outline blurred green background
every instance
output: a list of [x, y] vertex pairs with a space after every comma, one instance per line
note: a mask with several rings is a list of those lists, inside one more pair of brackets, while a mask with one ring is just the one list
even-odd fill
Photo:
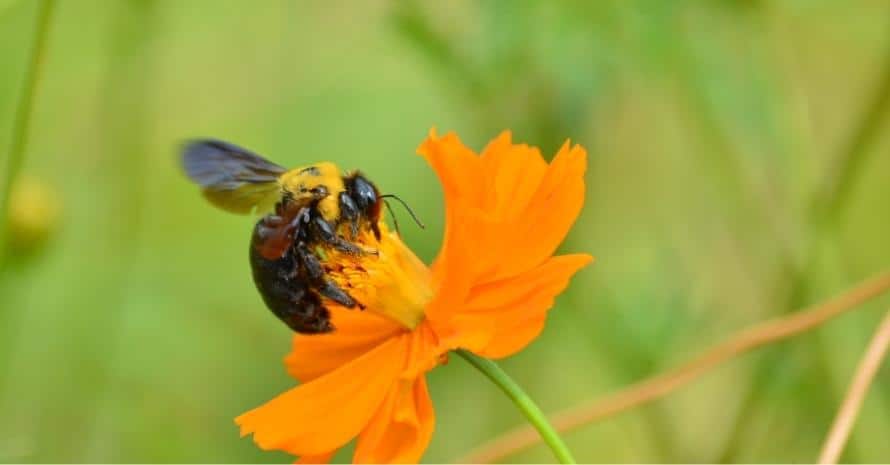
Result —
[[[366, 171], [385, 191], [403, 195], [429, 225], [424, 232], [403, 221], [405, 239], [426, 261], [434, 258], [442, 233], [442, 193], [433, 173], [414, 152], [431, 127], [454, 131], [477, 150], [504, 128], [550, 155], [568, 137], [590, 150], [586, 206], [562, 250], [591, 252], [599, 260], [578, 275], [558, 302], [540, 339], [502, 364], [548, 412], [563, 409], [675, 365], [743, 327], [828, 298], [890, 264], [890, 140], [884, 112], [890, 87], [890, 7], [885, 0], [692, 0], [373, 2], [101, 1], [59, 1], [51, 23], [22, 172], [37, 194], [19, 197], [11, 212], [40, 212], [34, 230], [13, 215], [0, 291], [0, 462], [270, 462], [291, 460], [284, 454], [264, 453], [239, 436], [232, 418], [293, 385], [280, 364], [289, 347], [289, 332], [266, 310], [252, 285], [246, 254], [253, 221], [211, 208], [179, 171], [175, 148], [185, 137], [212, 136], [235, 141], [289, 167], [323, 159]], [[885, 297], [818, 330], [731, 362], [663, 400], [567, 435], [579, 460], [594, 462], [813, 462], [861, 353], [890, 300]], [[460, 358], [429, 375], [438, 428], [424, 461], [448, 462], [523, 420], [507, 399]], [[1, 0], [0, 13], [0, 152], [4, 169], [33, 42], [38, 1]], [[864, 407], [843, 460], [872, 463], [890, 461], [890, 369], [884, 366]], [[551, 461], [550, 452], [539, 446], [510, 460]]]

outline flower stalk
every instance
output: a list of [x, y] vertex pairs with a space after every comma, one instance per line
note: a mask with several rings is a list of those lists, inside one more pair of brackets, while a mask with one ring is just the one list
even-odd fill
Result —
[[576, 463], [570, 451], [562, 439], [547, 419], [545, 415], [537, 405], [508, 374], [493, 361], [476, 355], [466, 350], [457, 350], [456, 353], [466, 360], [481, 372], [500, 388], [512, 401], [539, 433], [542, 439], [552, 451], [561, 464], [572, 464]]

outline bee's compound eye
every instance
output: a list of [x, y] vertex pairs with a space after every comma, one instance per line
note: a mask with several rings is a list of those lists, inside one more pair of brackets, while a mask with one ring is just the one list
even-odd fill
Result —
[[357, 176], [353, 181], [352, 192], [352, 196], [359, 209], [364, 210], [376, 205], [378, 201], [378, 197], [376, 189], [370, 182], [361, 176]]

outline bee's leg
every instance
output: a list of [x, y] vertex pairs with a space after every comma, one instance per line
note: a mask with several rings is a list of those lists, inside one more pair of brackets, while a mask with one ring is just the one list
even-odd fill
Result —
[[307, 334], [316, 334], [332, 332], [334, 328], [330, 321], [330, 316], [328, 311], [322, 304], [318, 296], [304, 288], [292, 295], [291, 306], [288, 312], [279, 315], [282, 320], [292, 329], [297, 332]]
[[320, 217], [315, 217], [311, 223], [320, 238], [325, 242], [331, 245], [336, 249], [349, 254], [358, 255], [366, 253], [375, 253], [377, 251], [369, 252], [346, 240], [337, 234], [332, 226], [327, 221]]
[[296, 245], [296, 252], [300, 261], [301, 262], [314, 289], [324, 296], [334, 301], [347, 308], [352, 308], [357, 305], [355, 299], [342, 289], [335, 283], [325, 277], [324, 269], [316, 256], [302, 242]]
[[365, 306], [339, 287], [335, 282], [325, 279], [316, 289], [321, 295], [330, 299], [342, 305], [347, 308], [353, 308], [357, 306], [360, 310], [364, 310]]
[[350, 226], [351, 239], [355, 239], [358, 236], [360, 215], [358, 208], [346, 191], [340, 193], [339, 198], [339, 202], [341, 218], [342, 221], [347, 221]]
[[273, 214], [269, 214], [261, 218], [261, 223], [266, 227], [271, 228], [280, 227], [284, 222], [284, 218], [278, 215]]
[[[289, 243], [299, 242], [305, 239], [306, 232], [311, 216], [310, 217], [311, 210], [307, 207], [303, 207], [284, 229]], [[295, 262], [288, 270], [284, 277], [287, 279], [295, 279], [299, 274], [299, 265]], [[288, 258], [293, 256], [292, 247], [288, 247], [286, 252], [282, 258]]]
[[293, 240], [298, 240], [303, 238], [299, 237], [304, 234], [305, 226], [310, 223], [311, 215], [311, 211], [309, 207], [302, 207], [299, 211], [287, 226], [287, 230], [289, 237]]
[[285, 192], [286, 197], [283, 203], [284, 210], [294, 208], [321, 200], [329, 195], [328, 189], [324, 186], [317, 186], [309, 188], [301, 184], [296, 190]]

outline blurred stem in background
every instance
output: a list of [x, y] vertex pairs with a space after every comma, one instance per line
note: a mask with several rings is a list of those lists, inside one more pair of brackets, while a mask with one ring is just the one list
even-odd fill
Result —
[[834, 423], [821, 452], [819, 459], [820, 464], [836, 464], [843, 451], [869, 389], [890, 347], [890, 311], [888, 311], [880, 324], [862, 358], [851, 382], [846, 396], [838, 412]]
[[[764, 346], [786, 340], [816, 328], [846, 313], [863, 306], [867, 302], [890, 291], [890, 269], [863, 282], [830, 300], [787, 316], [764, 322], [738, 332], [679, 367], [647, 378], [615, 392], [549, 415], [558, 431], [565, 433], [647, 404], [663, 397], [697, 379], [711, 370], [739, 356]], [[498, 462], [539, 442], [539, 436], [528, 427], [519, 427], [482, 445], [459, 459], [454, 463], [489, 463]]]
[[445, 74], [450, 82], [460, 87], [462, 92], [470, 99], [482, 100], [487, 98], [490, 92], [483, 78], [478, 75], [476, 67], [470, 62], [469, 58], [461, 55], [449, 38], [438, 32], [427, 18], [422, 10], [414, 1], [404, 0], [397, 3], [397, 7], [392, 16], [392, 21], [398, 33], [408, 42], [416, 46], [436, 69]]
[[[887, 46], [882, 67], [878, 73], [875, 89], [869, 93], [861, 115], [855, 123], [849, 141], [826, 171], [825, 180], [814, 193], [804, 224], [807, 233], [805, 251], [802, 261], [797, 262], [789, 250], [784, 265], [779, 271], [785, 278], [778, 278], [775, 282], [787, 282], [787, 301], [782, 307], [788, 313], [813, 298], [809, 283], [812, 271], [819, 264], [819, 253], [825, 245], [831, 243], [850, 197], [850, 193], [880, 136], [880, 127], [890, 109], [890, 46]], [[753, 377], [754, 382], [739, 407], [739, 414], [728, 435], [725, 448], [718, 461], [724, 463], [737, 461], [739, 452], [745, 448], [742, 436], [749, 431], [756, 415], [755, 407], [761, 403], [775, 381], [779, 368], [788, 355], [777, 352], [766, 355], [755, 367]], [[810, 356], [815, 357], [824, 379], [812, 386], [822, 386], [821, 390], [820, 397], [830, 400], [827, 364], [826, 345], [817, 340], [809, 345]]]
[[[415, 47], [445, 80], [458, 90], [458, 94], [471, 105], [478, 105], [481, 111], [486, 107], [480, 103], [489, 101], [491, 91], [475, 64], [470, 58], [461, 54], [451, 39], [439, 32], [429, 20], [420, 6], [412, 0], [403, 0], [396, 3], [391, 19], [394, 29], [406, 42]], [[490, 119], [482, 112], [480, 120]], [[478, 111], [470, 114], [480, 116]]]
[[881, 126], [890, 111], [890, 43], [888, 43], [883, 59], [883, 68], [878, 72], [876, 85], [844, 149], [828, 168], [821, 188], [814, 196], [810, 214], [815, 222], [829, 228], [835, 226], [841, 219], [849, 202], [849, 198], [863, 167], [874, 153], [872, 149], [879, 139]]
[[[727, 135], [713, 105], [704, 91], [705, 85], [698, 59], [694, 54], [690, 43], [693, 39], [683, 37], [682, 25], [676, 25], [677, 33], [683, 38], [674, 42], [677, 65], [676, 82], [683, 100], [688, 107], [688, 118], [695, 123], [696, 134], [700, 136], [703, 147], [697, 152], [703, 165], [714, 174], [708, 177], [714, 180], [716, 189], [728, 198], [727, 212], [743, 211], [757, 203], [754, 194], [758, 189], [742, 162], [742, 155]], [[733, 219], [732, 215], [726, 214], [726, 221], [742, 221]]]
[[466, 360], [481, 372], [500, 388], [512, 401], [538, 432], [543, 440], [553, 452], [559, 462], [565, 464], [575, 463], [573, 456], [560, 436], [549, 422], [546, 416], [532, 399], [493, 361], [476, 355], [468, 351], [457, 349], [456, 353]]
[[[741, 237], [751, 220], [734, 212], [750, 212], [758, 217], [757, 223], [763, 223], [789, 262], [796, 260], [789, 218], [794, 217], [786, 199], [772, 186], [761, 179], [749, 160], [754, 155], [734, 141], [731, 133], [732, 123], [721, 112], [720, 102], [712, 95], [713, 81], [719, 79], [730, 79], [730, 73], [723, 62], [718, 65], [709, 62], [715, 59], [701, 49], [708, 46], [682, 23], [683, 15], [676, 15], [673, 33], [678, 39], [671, 42], [677, 62], [675, 80], [697, 135], [701, 138], [702, 149], [697, 151], [701, 164], [710, 170], [714, 190], [723, 194], [714, 198], [726, 198], [724, 221]], [[763, 6], [758, 3], [749, 3], [744, 11], [736, 9], [739, 20], [758, 39], [751, 44], [749, 53], [756, 56], [770, 45], [763, 37], [769, 34], [765, 26]], [[759, 78], [769, 82], [768, 86], [780, 87], [775, 81], [778, 70], [743, 54], [736, 59], [741, 63], [748, 64], [746, 72], [740, 80], [755, 81]], [[773, 118], [774, 108], [764, 108], [770, 111], [760, 117], [766, 120]], [[767, 78], [759, 77], [753, 69], [766, 69]], [[718, 46], [710, 55], [727, 52]], [[772, 153], [773, 159], [778, 159], [782, 153]], [[798, 308], [805, 303], [800, 302], [794, 308]]]
[[[55, 9], [55, 0], [42, 0], [37, 4], [36, 21], [30, 59], [24, 73], [23, 87], [14, 119], [10, 147], [9, 151], [6, 155], [6, 169], [2, 176], [2, 191], [0, 191], [0, 300], [0, 352], [0, 373], [5, 373], [8, 369], [16, 339], [15, 329], [18, 325], [19, 315], [11, 308], [6, 272], [7, 263], [11, 256], [11, 250], [9, 240], [9, 229], [10, 199], [13, 187], [18, 179], [25, 157], [36, 93], [41, 79], [50, 27]], [[2, 403], [7, 386], [5, 382], [0, 382], [0, 403]]]
[[0, 274], [4, 269], [6, 264], [9, 205], [11, 191], [24, 163], [37, 88], [41, 80], [46, 47], [48, 40], [50, 26], [55, 8], [55, 0], [42, 0], [38, 2], [33, 42], [29, 62], [25, 69], [22, 92], [13, 122], [11, 140], [9, 150], [6, 156], [6, 170], [3, 176], [2, 192], [0, 190]]
[[[426, 11], [429, 5], [410, 0], [402, 0], [395, 3], [390, 19], [395, 31], [406, 43], [415, 48], [430, 65], [446, 91], [453, 91], [459, 103], [467, 108], [463, 113], [472, 118], [479, 135], [486, 136], [510, 128], [522, 138], [535, 141], [545, 154], [554, 153], [568, 137], [577, 137], [592, 110], [593, 97], [599, 89], [601, 71], [596, 53], [585, 56], [581, 62], [572, 61], [575, 65], [584, 67], [583, 79], [565, 74], [564, 70], [556, 69], [541, 57], [529, 45], [534, 36], [538, 10], [542, 5], [531, 2], [510, 2], [488, 1], [478, 3], [484, 37], [478, 56], [468, 53], [469, 48], [461, 46], [463, 37], [452, 37], [440, 31], [440, 27]], [[572, 18], [570, 9], [559, 5], [548, 5], [567, 18]], [[558, 59], [560, 53], [570, 53], [559, 49], [549, 50]], [[512, 21], [503, 21], [508, 16]]]
[[[59, 455], [89, 461], [117, 460], [108, 431], [120, 431], [120, 426], [107, 424], [111, 416], [107, 410], [117, 401], [115, 372], [121, 364], [120, 339], [131, 301], [137, 269], [134, 265], [139, 259], [143, 241], [146, 192], [153, 170], [149, 160], [154, 97], [155, 69], [152, 42], [156, 37], [157, 9], [156, 0], [133, 0], [114, 3], [107, 40], [107, 55], [98, 109], [98, 120], [103, 136], [97, 141], [98, 161], [94, 175], [104, 181], [100, 188], [104, 189], [103, 215], [97, 220], [95, 240], [104, 243], [103, 255], [108, 266], [102, 273], [107, 278], [100, 291], [105, 297], [93, 312], [81, 316], [68, 327], [66, 347], [77, 347], [78, 371], [70, 375], [85, 381], [74, 384], [83, 390], [75, 394], [79, 400], [75, 418], [71, 419], [71, 424], [78, 425], [80, 433], [75, 440], [65, 442], [63, 432], [53, 429], [42, 433], [41, 437], [56, 437], [67, 449]], [[106, 338], [90, 338], [90, 334], [106, 334]], [[45, 423], [47, 428], [56, 428], [53, 424]]]

